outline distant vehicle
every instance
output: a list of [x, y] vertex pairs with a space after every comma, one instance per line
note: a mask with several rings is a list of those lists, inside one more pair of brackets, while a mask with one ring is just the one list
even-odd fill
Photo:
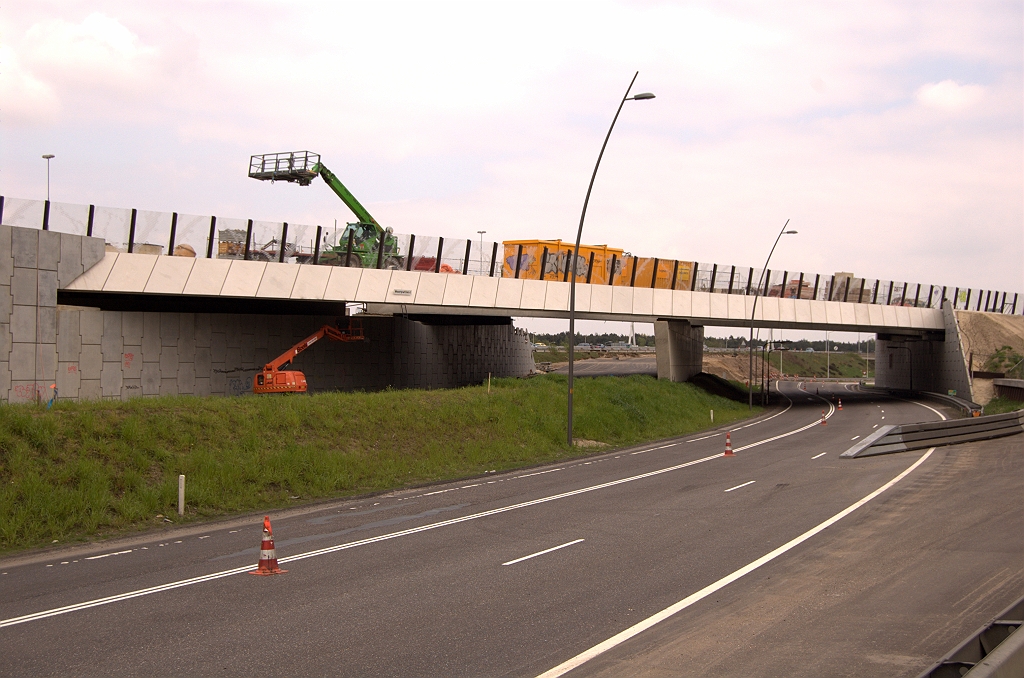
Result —
[[804, 349], [805, 352], [812, 353], [816, 351], [814, 349], [809, 347], [809, 348]]

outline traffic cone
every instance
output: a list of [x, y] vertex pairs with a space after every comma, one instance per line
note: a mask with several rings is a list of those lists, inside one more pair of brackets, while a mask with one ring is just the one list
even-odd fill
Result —
[[271, 575], [284, 573], [288, 571], [281, 569], [278, 565], [269, 516], [265, 516], [263, 533], [260, 556], [257, 570], [249, 572], [250, 574], [257, 575]]
[[731, 432], [727, 432], [726, 436], [726, 440], [725, 451], [723, 456], [728, 457], [736, 456], [735, 455], [732, 449], [731, 442]]
[[843, 409], [841, 399], [839, 399], [838, 404], [838, 408], [836, 408], [840, 411]]
[[827, 421], [825, 416], [825, 412], [823, 409], [822, 412], [821, 425], [825, 426], [827, 425]]

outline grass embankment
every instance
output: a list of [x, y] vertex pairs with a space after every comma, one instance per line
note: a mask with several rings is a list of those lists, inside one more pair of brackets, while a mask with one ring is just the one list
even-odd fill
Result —
[[995, 397], [989, 403], [984, 406], [984, 413], [985, 415], [1006, 413], [1024, 409], [1024, 402], [1014, 400], [1003, 397]]
[[[525, 466], [588, 453], [565, 445], [566, 377], [548, 375], [527, 380], [497, 379], [488, 395], [486, 386], [449, 390], [220, 398], [171, 397], [112, 402], [58, 403], [52, 410], [31, 406], [0, 406], [0, 551], [108, 535], [120, 530], [163, 524], [162, 513], [176, 520], [177, 474], [187, 475], [187, 521], [294, 504], [298, 501], [367, 493]], [[636, 376], [595, 378], [575, 382], [574, 415], [576, 437], [617, 446], [689, 433], [709, 426], [709, 409], [715, 409], [715, 423], [722, 424], [748, 416], [744, 405], [710, 395], [693, 386]]]
[[[791, 351], [784, 351], [782, 355], [782, 368], [784, 375], [799, 375], [803, 377], [825, 377], [827, 373], [833, 378], [864, 378], [865, 362], [863, 356], [853, 353], [832, 353], [828, 356], [823, 353], [814, 353]], [[776, 372], [779, 368], [779, 352], [773, 352], [770, 357], [771, 368]], [[868, 360], [868, 377], [874, 377], [874, 360]]]

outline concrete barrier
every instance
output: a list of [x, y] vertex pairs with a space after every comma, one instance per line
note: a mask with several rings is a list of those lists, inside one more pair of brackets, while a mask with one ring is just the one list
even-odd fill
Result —
[[920, 678], [940, 678], [965, 676], [969, 678], [1019, 678], [1024, 675], [1024, 634], [1018, 631], [1024, 620], [1024, 598], [1020, 598], [934, 665], [917, 677]]
[[940, 446], [991, 439], [1024, 433], [1024, 410], [1010, 413], [925, 423], [883, 426], [841, 454], [842, 458], [854, 458], [902, 452]]

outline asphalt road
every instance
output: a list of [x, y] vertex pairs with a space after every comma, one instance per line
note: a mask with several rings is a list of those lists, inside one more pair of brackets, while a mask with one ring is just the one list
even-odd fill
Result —
[[[840, 461], [839, 453], [881, 424], [938, 419], [941, 407], [861, 396], [833, 384], [845, 407], [819, 425], [824, 401], [792, 384], [782, 384], [794, 405], [733, 430], [735, 457], [723, 458], [724, 431], [710, 431], [679, 440], [613, 452], [585, 460], [272, 515], [284, 576], [253, 577], [243, 573], [258, 559], [259, 517], [0, 562], [0, 675], [184, 675], [539, 676], [604, 643], [606, 647], [568, 675], [733, 675], [772, 676], [915, 675], [1019, 595], [1024, 584], [1024, 437], [899, 455]], [[674, 605], [679, 610], [654, 625], [643, 622]], [[605, 642], [637, 624], [643, 629], [615, 644]], [[887, 489], [843, 516], [882, 487]]]
[[[574, 363], [574, 376], [620, 376], [638, 374], [657, 376], [657, 369], [656, 356], [652, 354], [646, 356], [623, 358], [617, 358], [613, 357], [588, 359]], [[568, 374], [568, 365], [552, 370], [553, 373], [562, 374]]]

